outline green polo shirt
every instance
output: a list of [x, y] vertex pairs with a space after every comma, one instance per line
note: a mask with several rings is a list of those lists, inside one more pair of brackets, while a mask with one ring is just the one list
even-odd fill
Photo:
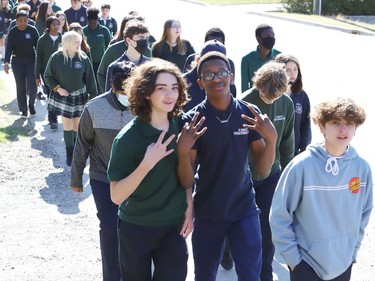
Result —
[[[145, 226], [159, 226], [176, 224], [184, 222], [184, 214], [187, 206], [185, 189], [179, 184], [177, 173], [177, 146], [176, 139], [179, 133], [178, 126], [176, 121], [170, 121], [169, 129], [165, 137], [164, 142], [172, 133], [176, 136], [172, 142], [168, 145], [167, 150], [174, 149], [172, 153], [160, 160], [146, 176], [137, 188], [119, 207], [119, 217], [123, 220], [129, 223]], [[108, 169], [108, 177], [110, 181], [118, 181], [128, 176], [136, 169], [143, 159], [149, 145], [156, 142], [161, 132], [161, 131], [153, 127], [149, 123], [145, 123], [135, 118], [124, 127], [115, 138], [113, 144]]]
[[97, 63], [99, 64], [110, 42], [111, 38], [110, 32], [107, 27], [98, 24], [97, 28], [94, 30], [90, 29], [87, 24], [83, 29], [84, 35], [86, 36], [88, 45], [89, 45], [93, 63]]
[[241, 61], [241, 88], [242, 92], [244, 92], [248, 89], [253, 87], [253, 84], [252, 79], [254, 75], [254, 74], [262, 65], [271, 60], [278, 54], [281, 52], [275, 49], [272, 49], [270, 53], [266, 58], [262, 58], [259, 51], [259, 47], [257, 47], [257, 49], [244, 56]]

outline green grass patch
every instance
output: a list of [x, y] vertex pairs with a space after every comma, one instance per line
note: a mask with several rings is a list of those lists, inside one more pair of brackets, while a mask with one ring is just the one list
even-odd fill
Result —
[[276, 4], [281, 3], [281, 0], [204, 0], [200, 2], [204, 2], [212, 5], [218, 5], [235, 4]]
[[35, 133], [34, 126], [26, 119], [21, 119], [18, 110], [17, 104], [12, 98], [10, 93], [6, 86], [4, 81], [0, 78], [0, 142], [3, 143], [14, 141], [16, 141], [23, 137], [28, 137]]

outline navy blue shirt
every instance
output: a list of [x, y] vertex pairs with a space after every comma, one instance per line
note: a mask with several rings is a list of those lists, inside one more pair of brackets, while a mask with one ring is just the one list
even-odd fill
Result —
[[257, 132], [243, 127], [245, 120], [241, 117], [241, 113], [253, 117], [253, 115], [247, 107], [245, 102], [232, 98], [231, 104], [227, 110], [223, 112], [216, 109], [206, 100], [182, 116], [180, 126], [190, 121], [196, 111], [200, 112], [199, 118], [206, 117], [202, 127], [207, 127], [207, 131], [196, 142], [192, 149], [197, 150], [197, 158], [196, 160], [198, 165], [195, 182], [196, 186], [196, 192], [194, 198], [194, 208], [196, 217], [203, 220], [220, 221], [232, 221], [237, 220], [247, 215], [258, 214], [259, 210], [256, 205], [255, 198], [250, 169], [248, 165], [247, 153], [251, 142], [258, 140], [262, 137]]
[[64, 11], [65, 16], [66, 14], [66, 19], [69, 25], [74, 22], [76, 22], [80, 24], [83, 27], [87, 25], [87, 9], [84, 7], [86, 6], [81, 5], [81, 8], [77, 10], [75, 10], [72, 8], [70, 8]]
[[305, 91], [302, 90], [300, 93], [292, 93], [290, 97], [293, 101], [295, 113], [294, 133], [295, 139], [295, 156], [305, 150], [307, 146], [311, 143], [312, 135], [311, 130], [311, 126], [310, 111], [311, 111], [309, 98]]

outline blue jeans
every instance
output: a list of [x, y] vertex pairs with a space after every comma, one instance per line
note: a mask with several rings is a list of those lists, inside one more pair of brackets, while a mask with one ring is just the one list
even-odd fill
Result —
[[97, 216], [100, 222], [100, 228], [99, 232], [102, 261], [103, 281], [117, 281], [121, 280], [119, 261], [119, 254], [117, 229], [118, 215], [118, 206], [111, 201], [110, 194], [110, 187], [109, 183], [105, 183], [97, 180], [90, 179], [90, 183], [97, 211]]
[[223, 245], [224, 239], [227, 236], [238, 278], [238, 281], [259, 281], [259, 276], [261, 268], [261, 236], [259, 218], [258, 214], [244, 217], [236, 221], [230, 222], [202, 221], [195, 217], [194, 227], [194, 231], [192, 235], [192, 241], [195, 269], [195, 281], [215, 281], [221, 257], [221, 253]]
[[273, 281], [273, 271], [272, 264], [274, 256], [275, 250], [272, 240], [271, 231], [269, 221], [269, 216], [273, 195], [282, 171], [278, 171], [261, 181], [254, 181], [254, 187], [256, 195], [256, 202], [258, 206], [261, 211], [260, 215], [260, 219], [262, 238], [262, 268], [260, 276], [261, 281]]

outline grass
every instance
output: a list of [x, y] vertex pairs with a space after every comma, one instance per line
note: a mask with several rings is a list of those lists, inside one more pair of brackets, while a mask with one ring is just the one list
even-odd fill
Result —
[[0, 78], [0, 139], [0, 143], [5, 143], [9, 142], [16, 141], [23, 137], [27, 137], [31, 136], [34, 132], [34, 126], [29, 122], [25, 119], [20, 119], [19, 117], [17, 104], [14, 100], [14, 96], [11, 95], [3, 79]]

